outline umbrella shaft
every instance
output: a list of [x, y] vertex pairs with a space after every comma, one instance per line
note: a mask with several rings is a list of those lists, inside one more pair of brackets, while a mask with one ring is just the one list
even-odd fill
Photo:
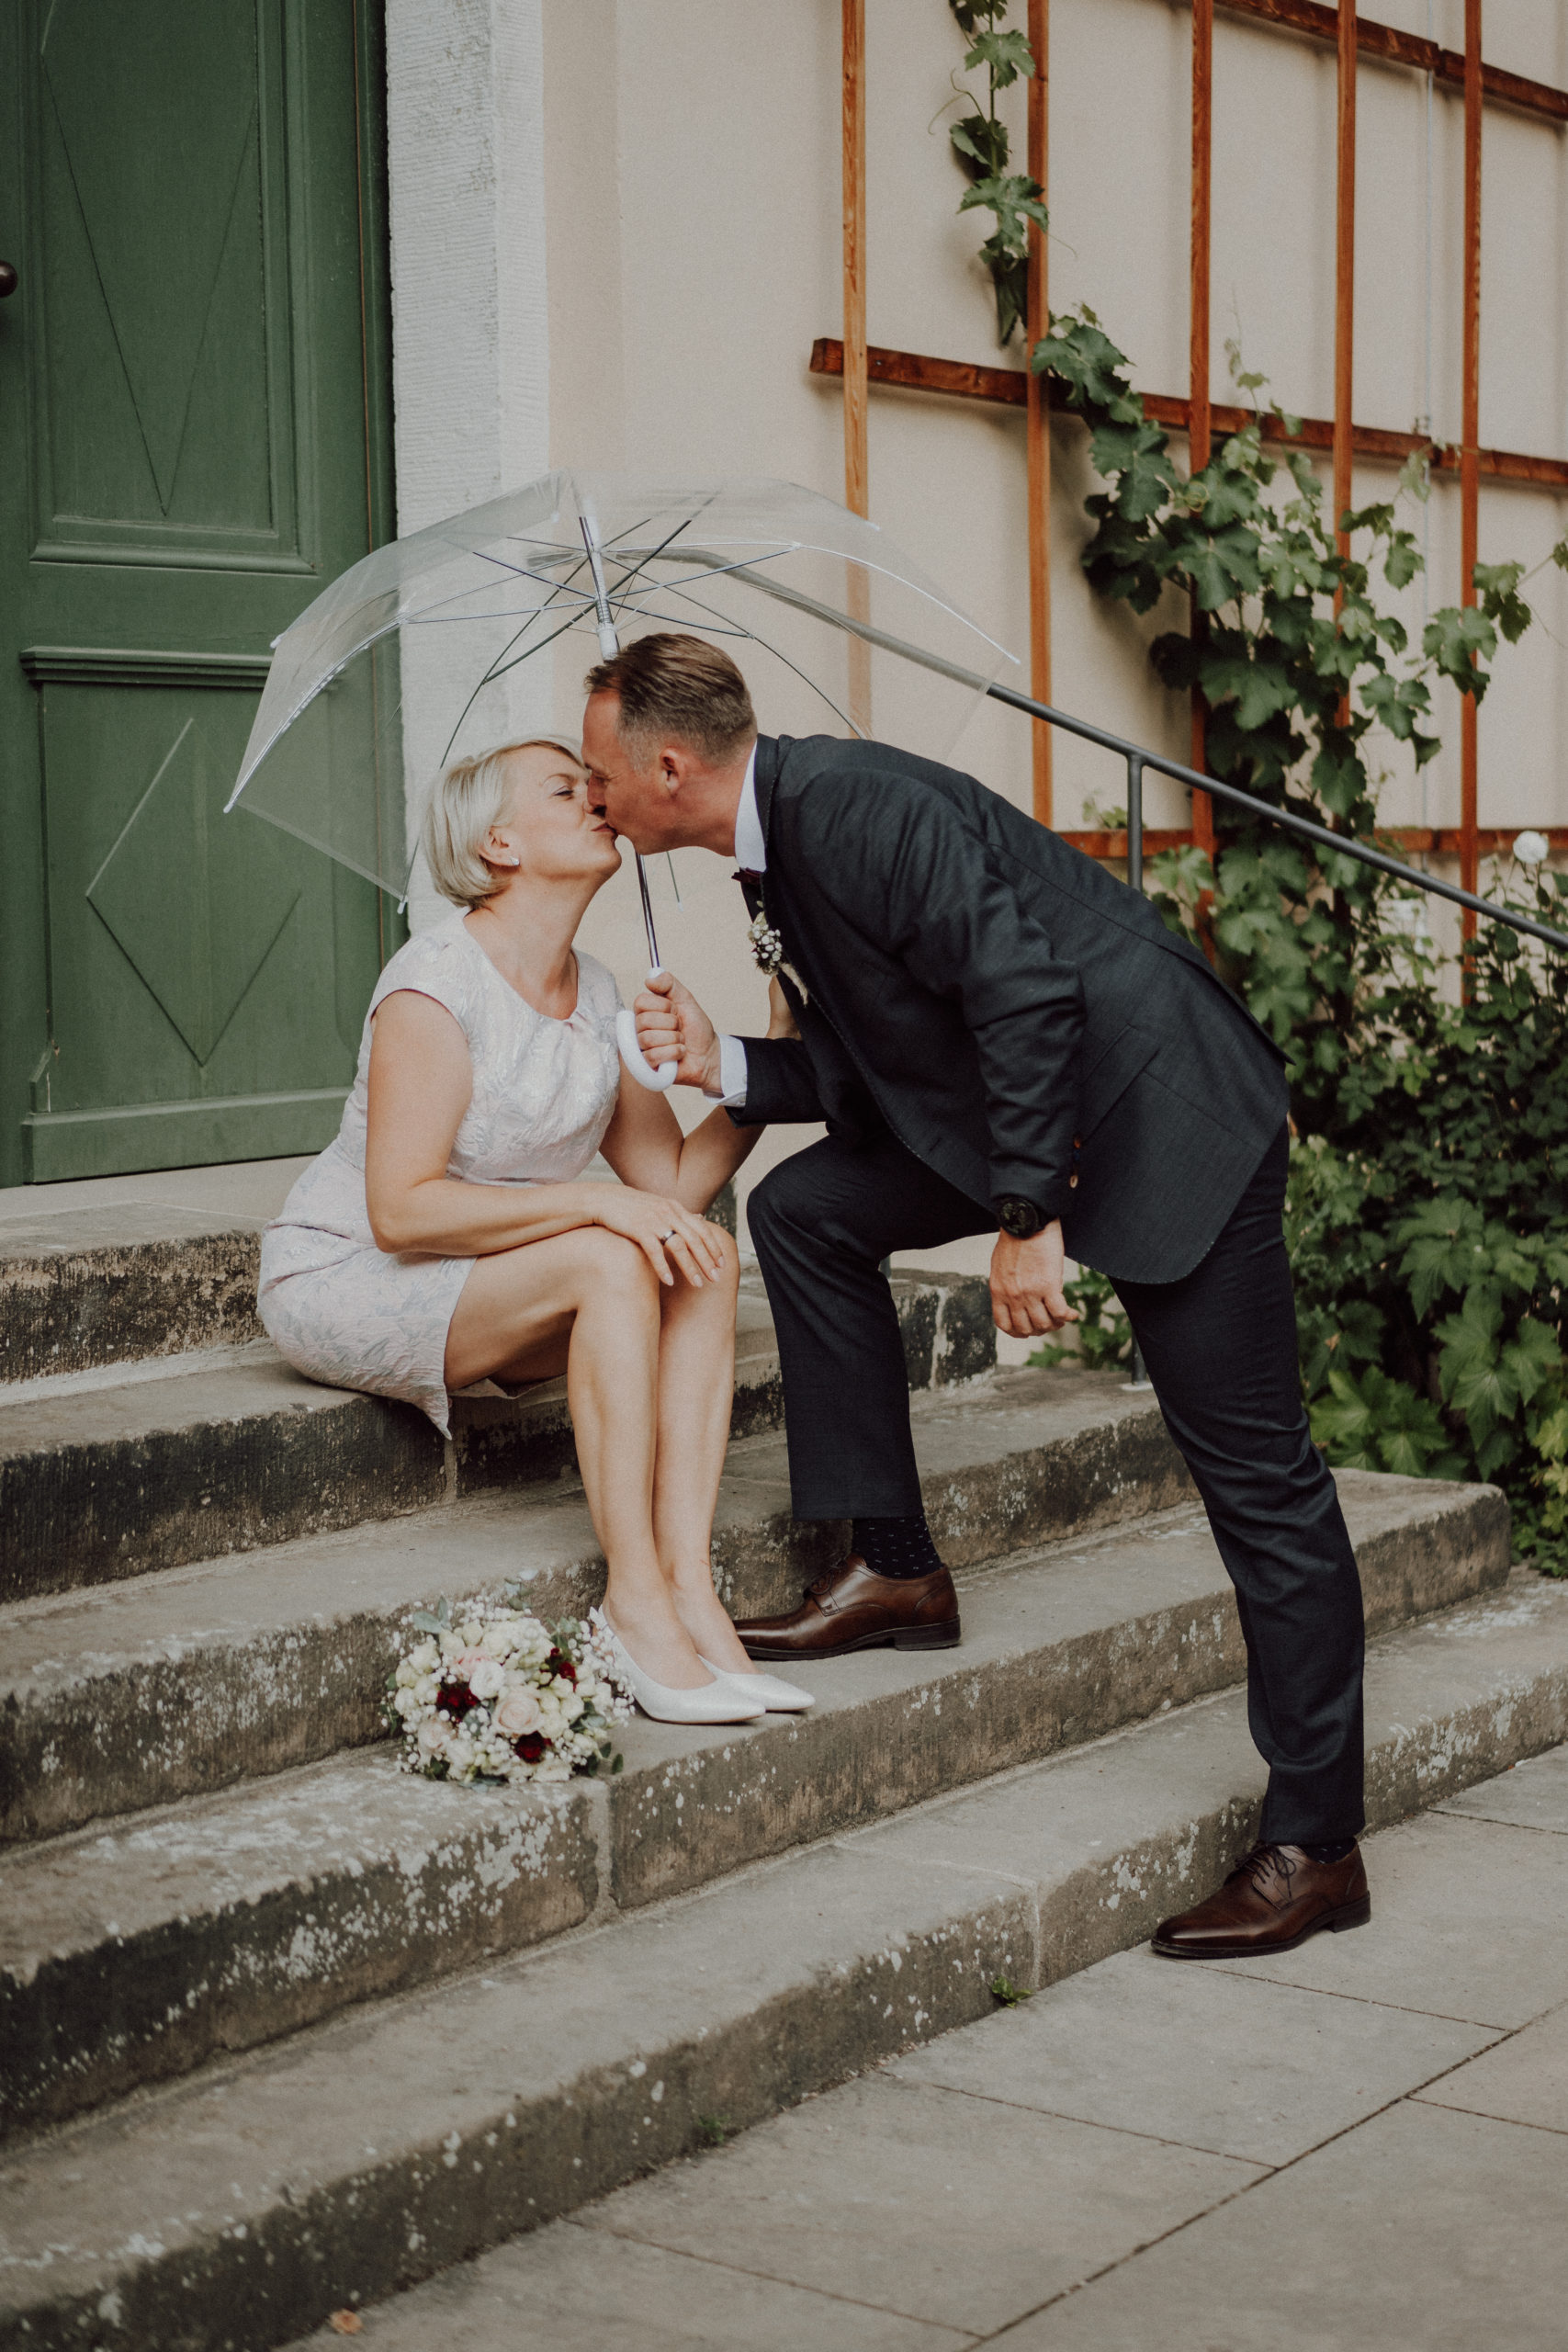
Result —
[[640, 853], [635, 853], [636, 867], [649, 957], [650, 974], [661, 968], [646, 868]]

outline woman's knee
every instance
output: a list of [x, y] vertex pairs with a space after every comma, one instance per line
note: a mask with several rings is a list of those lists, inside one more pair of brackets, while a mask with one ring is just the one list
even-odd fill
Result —
[[660, 1285], [647, 1253], [637, 1243], [601, 1227], [588, 1227], [578, 1229], [570, 1238], [580, 1283], [585, 1293], [610, 1294], [627, 1302], [654, 1300]]

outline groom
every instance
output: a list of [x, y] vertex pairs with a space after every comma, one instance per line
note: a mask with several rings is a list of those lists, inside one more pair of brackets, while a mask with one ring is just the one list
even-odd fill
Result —
[[853, 1550], [789, 1615], [739, 1628], [753, 1657], [809, 1661], [881, 1644], [935, 1649], [959, 1641], [958, 1599], [922, 1512], [899, 1328], [880, 1261], [998, 1227], [989, 1282], [997, 1325], [1018, 1338], [1057, 1331], [1073, 1318], [1062, 1288], [1066, 1253], [1107, 1273], [1126, 1309], [1168, 1424], [1192, 1473], [1235, 1593], [1248, 1655], [1250, 1729], [1269, 1770], [1259, 1842], [1209, 1901], [1158, 1928], [1155, 1949], [1173, 1957], [1228, 1957], [1285, 1949], [1318, 1928], [1360, 1925], [1371, 1910], [1356, 1836], [1362, 1825], [1362, 1611], [1358, 1572], [1330, 1475], [1313, 1445], [1303, 1408], [1281, 1212], [1288, 1151], [1287, 1090], [1277, 1050], [1199, 953], [1170, 933], [1144, 899], [970, 777], [874, 741], [759, 737], [745, 680], [726, 653], [690, 635], [647, 636], [589, 673], [583, 742], [595, 802], [641, 853], [696, 844], [737, 859], [760, 963], [779, 969], [799, 1038], [720, 1038], [688, 990], [665, 977], [637, 1000], [640, 1042], [747, 1124], [827, 1121], [828, 1136], [776, 1167], [750, 1194], [748, 1216], [778, 1331], [795, 1516], [853, 1521]]

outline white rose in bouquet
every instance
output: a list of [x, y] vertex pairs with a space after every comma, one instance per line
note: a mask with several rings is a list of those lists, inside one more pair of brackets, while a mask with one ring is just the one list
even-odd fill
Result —
[[[632, 1704], [615, 1679], [613, 1657], [596, 1628], [568, 1620], [554, 1629], [515, 1608], [470, 1603], [480, 1611], [450, 1624], [444, 1601], [422, 1634], [388, 1677], [384, 1720], [400, 1740], [404, 1769], [458, 1783], [565, 1781], [580, 1770], [595, 1771], [608, 1759], [606, 1727], [629, 1716]], [[438, 1714], [443, 1686], [463, 1686], [475, 1703]]]
[[498, 1730], [513, 1740], [541, 1729], [543, 1716], [537, 1695], [530, 1687], [519, 1686], [507, 1690], [495, 1710], [494, 1720]]

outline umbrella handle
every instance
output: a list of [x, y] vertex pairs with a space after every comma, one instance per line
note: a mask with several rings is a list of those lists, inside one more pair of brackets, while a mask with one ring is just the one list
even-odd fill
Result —
[[[616, 1015], [616, 1036], [625, 1069], [637, 1084], [649, 1091], [666, 1091], [674, 1084], [679, 1064], [675, 1059], [655, 1068], [644, 1057], [637, 1039], [635, 1016], [630, 1009], [622, 1008]], [[656, 966], [648, 975], [650, 980], [660, 976], [661, 967]]]

